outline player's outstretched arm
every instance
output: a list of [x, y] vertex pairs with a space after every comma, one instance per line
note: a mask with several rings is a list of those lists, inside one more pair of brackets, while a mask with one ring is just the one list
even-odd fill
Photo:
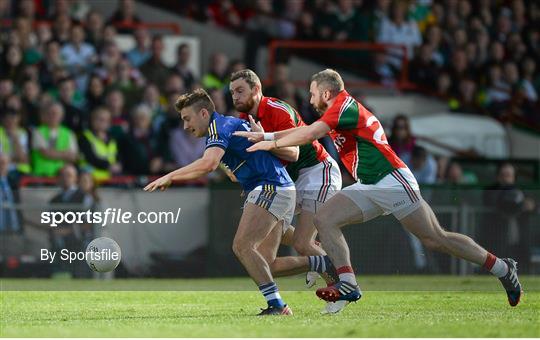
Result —
[[318, 121], [310, 125], [295, 128], [285, 131], [289, 132], [283, 137], [273, 141], [263, 141], [255, 144], [247, 149], [248, 152], [252, 152], [260, 150], [271, 150], [275, 148], [281, 148], [285, 147], [305, 145], [324, 136], [330, 131], [330, 127], [324, 122]]
[[173, 171], [157, 179], [146, 186], [143, 190], [151, 192], [157, 189], [165, 190], [170, 186], [173, 181], [193, 180], [205, 175], [213, 171], [218, 167], [219, 163], [225, 152], [226, 151], [219, 147], [208, 147], [201, 158], [184, 167]]
[[[264, 131], [235, 131], [232, 135], [248, 138], [248, 140], [254, 143], [260, 142], [265, 140], [264, 135], [265, 135]], [[292, 128], [285, 130], [269, 133], [268, 134], [273, 136], [272, 140], [282, 138], [295, 131], [298, 129], [301, 129], [305, 127], [295, 127], [297, 128]]]

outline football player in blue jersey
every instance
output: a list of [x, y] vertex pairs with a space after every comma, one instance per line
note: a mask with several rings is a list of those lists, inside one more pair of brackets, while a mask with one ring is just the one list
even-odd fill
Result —
[[[272, 276], [291, 275], [311, 271], [327, 274], [337, 280], [337, 273], [327, 256], [277, 257], [277, 252], [285, 226], [289, 225], [293, 216], [295, 204], [295, 189], [294, 184], [279, 159], [267, 151], [251, 153], [245, 150], [253, 144], [244, 138], [232, 135], [236, 131], [250, 131], [249, 122], [233, 117], [227, 117], [215, 112], [215, 105], [204, 90], [198, 89], [190, 93], [180, 96], [175, 105], [176, 109], [180, 114], [184, 124], [184, 129], [198, 137], [206, 137], [206, 150], [201, 158], [186, 166], [171, 172], [145, 186], [144, 191], [164, 190], [174, 181], [189, 180], [196, 179], [213, 171], [222, 163], [227, 170], [229, 177], [236, 179], [248, 193], [243, 212], [233, 243], [233, 251], [257, 285], [269, 305], [258, 315], [291, 315], [292, 311], [282, 299]], [[290, 147], [288, 156], [293, 160], [298, 157], [298, 147]]]

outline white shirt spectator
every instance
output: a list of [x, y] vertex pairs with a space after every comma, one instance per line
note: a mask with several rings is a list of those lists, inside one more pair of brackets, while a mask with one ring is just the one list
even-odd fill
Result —
[[84, 42], [78, 47], [71, 43], [66, 44], [61, 50], [61, 56], [72, 75], [76, 76], [77, 87], [82, 91], [85, 91], [88, 78], [87, 72], [91, 69], [96, 58], [96, 52], [94, 47], [90, 44]]
[[[397, 25], [392, 21], [387, 18], [384, 18], [381, 24], [379, 33], [377, 39], [377, 43], [388, 43], [401, 45], [405, 45], [407, 49], [407, 55], [410, 61], [414, 55], [414, 47], [422, 44], [422, 38], [416, 22], [411, 20], [404, 22], [400, 25]], [[400, 69], [403, 55], [402, 49], [394, 48], [390, 48], [388, 51], [388, 62]]]

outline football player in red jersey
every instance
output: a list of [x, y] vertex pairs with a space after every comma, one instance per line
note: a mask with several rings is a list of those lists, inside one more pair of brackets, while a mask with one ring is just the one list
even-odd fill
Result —
[[[310, 87], [310, 102], [322, 116], [318, 121], [306, 127], [299, 127], [274, 134], [274, 141], [262, 141], [250, 147], [248, 151], [279, 149], [285, 147], [304, 144], [328, 134], [332, 137], [343, 162], [352, 176], [358, 181], [354, 184], [345, 188], [322, 206], [315, 215], [315, 222], [323, 247], [336, 267], [340, 278], [338, 284], [317, 290], [317, 295], [327, 301], [357, 301], [361, 295], [350, 261], [349, 248], [340, 228], [348, 224], [364, 222], [384, 214], [393, 214], [407, 230], [419, 238], [427, 248], [447, 253], [482, 266], [498, 277], [506, 291], [510, 306], [517, 306], [523, 292], [517, 276], [517, 265], [513, 259], [501, 259], [488, 252], [468, 236], [444, 230], [440, 225], [430, 206], [422, 199], [417, 182], [411, 172], [390, 147], [381, 124], [376, 117], [345, 91], [343, 80], [337, 71], [326, 69], [312, 76]], [[256, 140], [262, 140], [262, 134], [251, 132], [242, 132], [236, 134]]]

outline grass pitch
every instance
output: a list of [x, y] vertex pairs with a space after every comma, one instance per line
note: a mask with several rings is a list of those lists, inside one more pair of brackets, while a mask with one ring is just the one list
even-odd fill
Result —
[[325, 303], [315, 298], [314, 292], [303, 287], [301, 278], [278, 280], [283, 298], [292, 308], [295, 314], [290, 317], [257, 317], [253, 315], [266, 304], [249, 279], [159, 280], [123, 280], [103, 281], [81, 280], [2, 280], [0, 293], [1, 309], [0, 336], [5, 337], [540, 337], [540, 277], [521, 277], [526, 293], [520, 305], [514, 309], [508, 305], [505, 294], [497, 280], [489, 276], [457, 277], [435, 276], [368, 276], [359, 278], [364, 294], [359, 303], [349, 305], [341, 314], [331, 316], [319, 314]]

